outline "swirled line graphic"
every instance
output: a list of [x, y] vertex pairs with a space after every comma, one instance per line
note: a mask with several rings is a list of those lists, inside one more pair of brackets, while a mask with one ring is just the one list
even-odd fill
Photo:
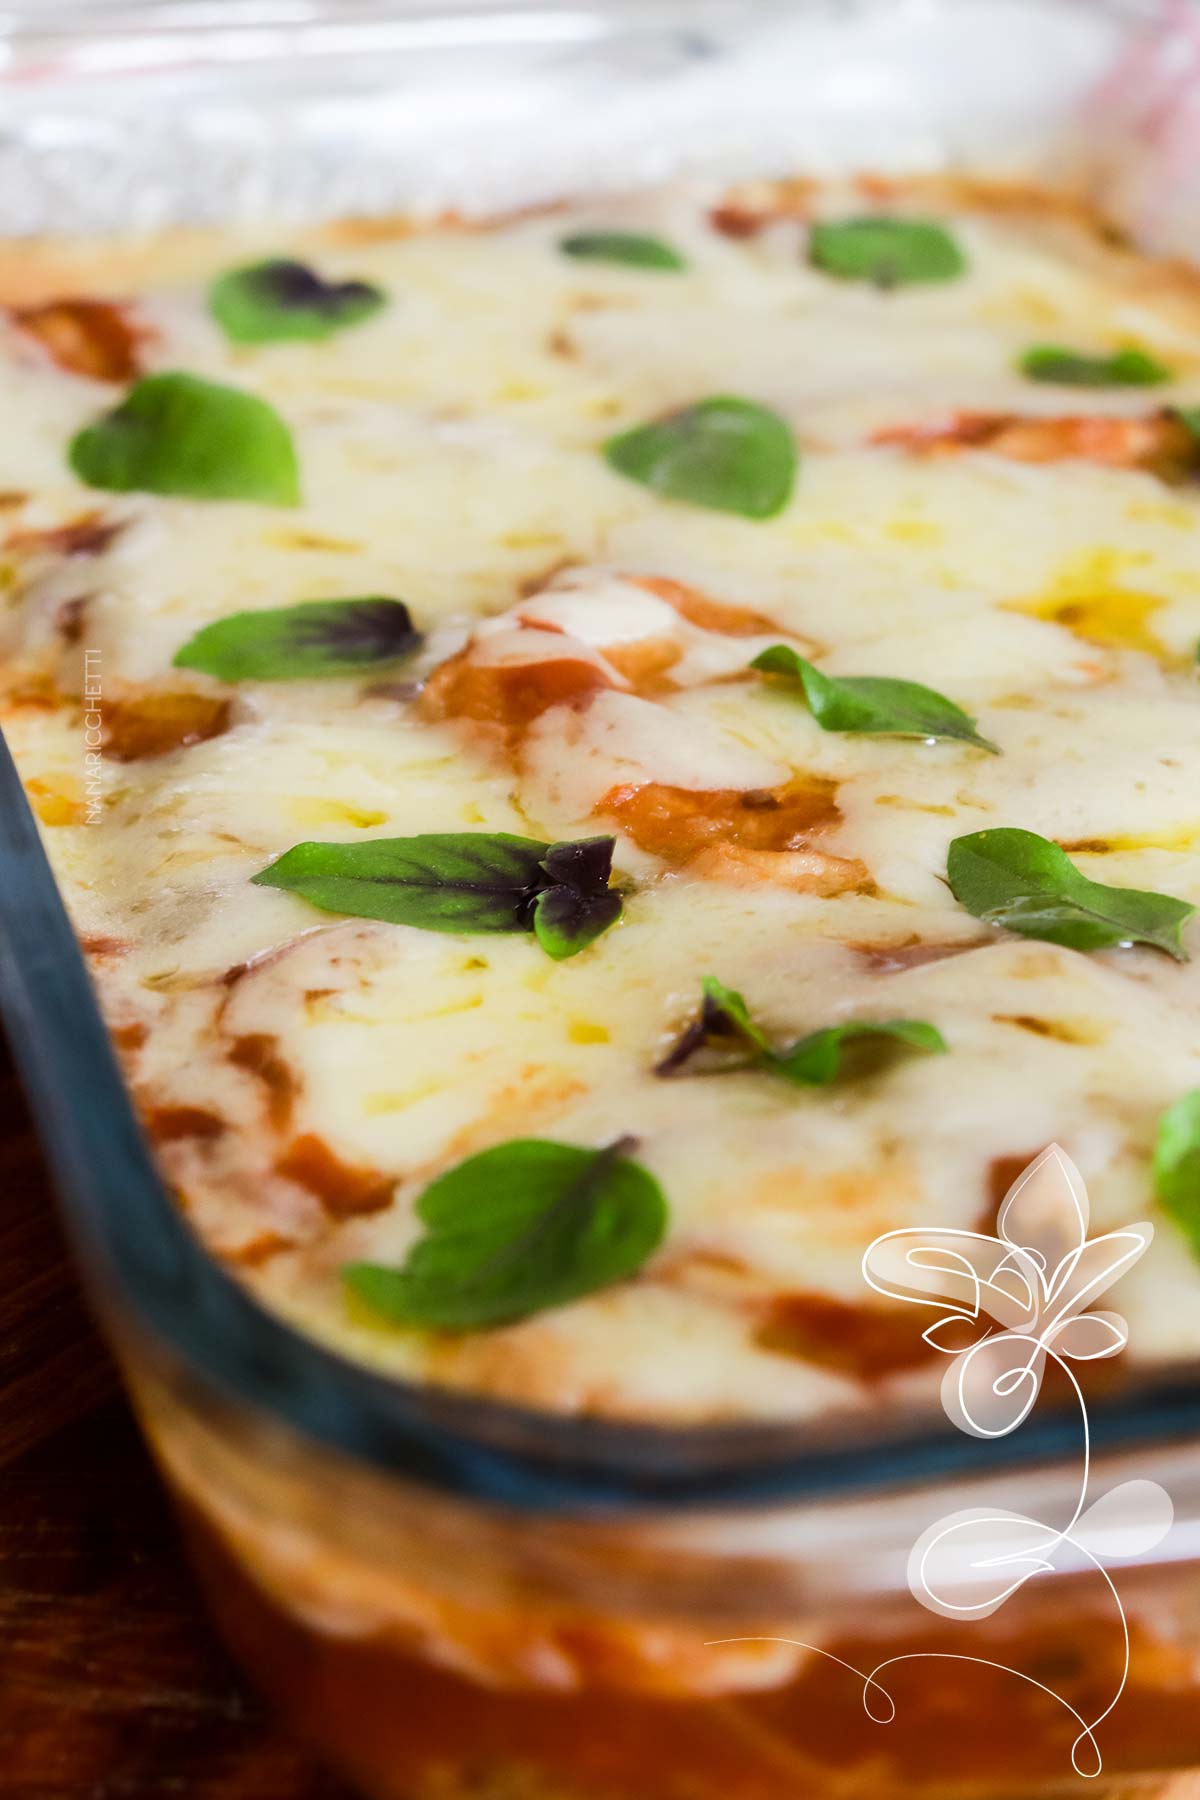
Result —
[[1126, 1614], [1106, 1563], [1143, 1556], [1160, 1544], [1174, 1521], [1171, 1498], [1156, 1482], [1124, 1481], [1090, 1502], [1091, 1437], [1084, 1393], [1073, 1366], [1114, 1356], [1126, 1347], [1129, 1330], [1120, 1314], [1091, 1307], [1144, 1254], [1154, 1236], [1151, 1224], [1142, 1222], [1090, 1239], [1087, 1191], [1075, 1165], [1060, 1147], [1052, 1144], [1016, 1179], [1000, 1210], [995, 1234], [932, 1228], [902, 1229], [875, 1238], [862, 1259], [863, 1276], [874, 1291], [891, 1301], [936, 1308], [940, 1316], [922, 1332], [925, 1342], [948, 1359], [941, 1386], [942, 1406], [957, 1429], [982, 1439], [999, 1439], [1018, 1429], [1034, 1410], [1048, 1363], [1061, 1368], [1079, 1404], [1082, 1433], [1082, 1477], [1071, 1517], [1057, 1527], [1002, 1507], [961, 1508], [931, 1525], [915, 1542], [908, 1560], [908, 1589], [925, 1609], [945, 1618], [967, 1622], [987, 1619], [1033, 1579], [1053, 1573], [1067, 1548], [1106, 1585], [1120, 1624], [1125, 1649], [1119, 1681], [1106, 1707], [1088, 1720], [1052, 1688], [1015, 1667], [965, 1653], [917, 1651], [885, 1659], [867, 1672], [815, 1645], [785, 1637], [729, 1638], [710, 1643], [762, 1642], [794, 1645], [840, 1664], [862, 1680], [864, 1711], [878, 1724], [892, 1723], [896, 1702], [877, 1677], [899, 1663], [922, 1660], [970, 1663], [998, 1670], [1044, 1692], [1069, 1714], [1080, 1728], [1071, 1748], [1071, 1766], [1080, 1778], [1095, 1779], [1104, 1767], [1096, 1731], [1120, 1701], [1129, 1677], [1130, 1639]]

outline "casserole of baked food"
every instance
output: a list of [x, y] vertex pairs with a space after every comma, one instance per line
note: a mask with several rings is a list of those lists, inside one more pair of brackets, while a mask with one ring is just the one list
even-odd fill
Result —
[[[1087, 1181], [1095, 1232], [1156, 1231], [1117, 1293], [1130, 1340], [1093, 1412], [1106, 1468], [1161, 1476], [1185, 1522], [1194, 1512], [1196, 693], [1200, 297], [1192, 269], [1147, 254], [1068, 191], [1012, 177], [882, 174], [627, 182], [615, 162], [611, 189], [492, 215], [484, 208], [265, 226], [16, 244], [0, 261], [0, 719], [91, 972], [158, 1177], [152, 1177], [22, 809], [5, 801], [4, 987], [92, 1282], [231, 1642], [338, 1763], [378, 1796], [722, 1796], [1068, 1784], [1087, 1720], [1111, 1767], [1140, 1774], [1196, 1762], [1192, 1582], [1185, 1545], [1112, 1592], [1079, 1561], [969, 1628], [919, 1609], [905, 1579], [912, 1544], [955, 1496], [1066, 1519], [1078, 1493], [1079, 1418], [1050, 1390], [1025, 1433], [992, 1445], [944, 1429], [928, 1318], [864, 1281], [863, 1252], [895, 1230], [998, 1238], [1004, 1194], [1047, 1144], [1063, 1144]], [[913, 1664], [885, 1730], [868, 1672], [883, 1661]], [[921, 1658], [973, 1658], [944, 1687]], [[1049, 8], [1063, 48], [1076, 9]]]
[[[1200, 290], [1190, 272], [1138, 257], [1053, 195], [982, 184], [872, 180], [700, 194], [688, 188], [489, 223], [329, 228], [268, 260], [221, 241], [138, 249], [136, 268], [23, 257], [5, 337], [5, 726], [77, 920], [158, 1161], [204, 1242], [285, 1317], [371, 1367], [541, 1407], [667, 1424], [814, 1416], [924, 1381], [937, 1359], [904, 1309], [884, 1306], [861, 1283], [863, 1249], [889, 1228], [989, 1221], [1013, 1176], [1051, 1140], [1073, 1153], [1106, 1229], [1146, 1212], [1156, 1131], [1200, 1067], [1188, 918], [1197, 895], [1195, 646]], [[1123, 1291], [1138, 1357], [1194, 1354], [1200, 1273], [1184, 1232], [1168, 1225]], [[471, 1240], [474, 1221], [501, 1194], [515, 1211]], [[87, 711], [98, 780], [79, 756]]]

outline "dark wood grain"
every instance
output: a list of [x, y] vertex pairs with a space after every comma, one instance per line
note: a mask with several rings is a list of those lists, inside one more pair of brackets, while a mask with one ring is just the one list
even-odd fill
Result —
[[350, 1800], [249, 1693], [212, 1633], [182, 1557], [172, 1517], [121, 1393], [113, 1367], [89, 1321], [63, 1247], [40, 1159], [7, 1059], [0, 1043], [0, 1796], [12, 1800]]

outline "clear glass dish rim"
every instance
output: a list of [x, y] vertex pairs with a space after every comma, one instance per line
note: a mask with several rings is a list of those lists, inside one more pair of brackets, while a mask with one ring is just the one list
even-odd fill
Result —
[[[843, 25], [876, 11], [920, 21], [949, 6], [951, 0], [92, 0], [57, 0], [50, 11], [42, 0], [19, 1], [0, 11], [0, 86], [52, 88], [81, 76], [156, 78], [210, 64], [254, 67], [367, 49], [398, 58], [415, 48], [481, 50], [528, 45], [578, 47], [612, 38], [726, 23], [745, 24], [749, 17], [805, 13]], [[1101, 12], [1130, 26], [1148, 23], [1163, 11], [1166, 0], [1023, 0], [1029, 6]]]
[[[660, 1427], [551, 1414], [385, 1378], [324, 1348], [268, 1311], [203, 1249], [157, 1173], [12, 758], [0, 732], [0, 1010], [57, 1189], [62, 1215], [102, 1316], [129, 1356], [158, 1355], [191, 1394], [240, 1409], [376, 1470], [480, 1502], [533, 1512], [594, 1513], [785, 1505], [1042, 1464], [1077, 1454], [1078, 1411], [1048, 1409], [1005, 1440], [987, 1441], [964, 1436], [933, 1410], [812, 1425], [760, 1423], [710, 1427]], [[1200, 1437], [1199, 1360], [1164, 1367], [1089, 1405], [1093, 1450], [1100, 1454]], [[117, 7], [131, 35], [160, 33], [159, 15], [190, 16], [189, 29], [287, 10], [279, 0], [229, 0], [222, 7], [154, 6], [143, 22]], [[550, 18], [555, 12], [602, 16], [604, 6], [568, 8], [555, 0], [453, 0], [442, 16]], [[94, 35], [105, 16], [67, 8], [56, 18], [16, 22], [16, 35]], [[881, 0], [806, 0], [815, 12], [862, 12]], [[1100, 0], [1107, 10], [1125, 19], [1148, 16], [1148, 0]], [[411, 0], [387, 11], [408, 20], [435, 16], [427, 0]], [[299, 0], [306, 20], [336, 22], [333, 6]], [[653, 0], [651, 14], [684, 13], [682, 0]], [[729, 13], [731, 0], [701, 0], [705, 10]], [[637, 4], [626, 0], [615, 11], [625, 27]], [[13, 34], [11, 17], [0, 21], [0, 48]], [[383, 14], [367, 0], [353, 13]], [[780, 0], [754, 0], [764, 12]], [[929, 0], [904, 0], [920, 12]]]

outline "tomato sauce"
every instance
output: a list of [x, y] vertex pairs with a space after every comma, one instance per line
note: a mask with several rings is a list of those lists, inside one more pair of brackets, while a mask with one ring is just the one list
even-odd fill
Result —
[[642, 849], [680, 866], [714, 845], [731, 845], [743, 850], [778, 853], [804, 848], [813, 832], [838, 820], [834, 783], [814, 777], [796, 781], [772, 790], [692, 789], [651, 782], [621, 786], [606, 793], [599, 810], [628, 834]]
[[[1070, 1754], [1080, 1729], [1068, 1706], [1088, 1721], [1100, 1717], [1117, 1691], [1125, 1652], [1120, 1622], [1110, 1608], [1073, 1598], [1071, 1604], [1025, 1606], [1020, 1595], [990, 1620], [969, 1624], [937, 1620], [909, 1601], [894, 1636], [865, 1616], [860, 1627], [822, 1635], [826, 1655], [810, 1654], [792, 1681], [763, 1691], [679, 1701], [623, 1691], [600, 1680], [581, 1692], [509, 1691], [485, 1687], [376, 1637], [322, 1634], [281, 1611], [250, 1581], [212, 1531], [188, 1510], [189, 1539], [218, 1622], [246, 1667], [328, 1759], [375, 1800], [822, 1800], [840, 1793], [862, 1800], [900, 1800], [907, 1795], [1004, 1797], [1082, 1791]], [[1151, 1633], [1133, 1621], [1129, 1679], [1124, 1695], [1096, 1732], [1107, 1776], [1187, 1768], [1200, 1761], [1200, 1676], [1189, 1648]], [[865, 1677], [875, 1671], [896, 1709], [890, 1724], [869, 1717], [863, 1703]], [[568, 1650], [586, 1648], [584, 1627], [565, 1643]], [[1107, 1780], [1087, 1791], [1115, 1795]]]
[[953, 455], [969, 449], [985, 450], [1010, 460], [1036, 465], [1075, 459], [1113, 468], [1141, 469], [1170, 480], [1180, 479], [1196, 464], [1198, 451], [1194, 436], [1183, 423], [1165, 411], [1144, 418], [1108, 417], [1088, 415], [1038, 418], [1009, 414], [959, 413], [948, 421], [887, 428], [876, 433], [872, 441], [879, 445], [903, 448], [925, 455]]
[[118, 761], [133, 761], [156, 757], [219, 736], [229, 729], [231, 714], [230, 701], [181, 690], [144, 693], [140, 697], [106, 702], [104, 714], [105, 752]]
[[386, 1210], [392, 1203], [395, 1179], [375, 1170], [350, 1166], [342, 1161], [320, 1136], [309, 1133], [296, 1138], [276, 1163], [276, 1172], [314, 1195], [332, 1218], [343, 1219]]
[[931, 1363], [939, 1354], [923, 1338], [908, 1307], [849, 1302], [814, 1292], [788, 1294], [772, 1302], [768, 1314], [756, 1331], [756, 1341], [764, 1349], [794, 1357], [869, 1383]]
[[586, 701], [599, 691], [616, 685], [598, 662], [571, 655], [569, 643], [565, 640], [563, 657], [518, 663], [485, 663], [472, 658], [470, 646], [435, 669], [422, 695], [422, 709], [426, 716], [438, 720], [465, 720], [484, 728], [510, 749], [518, 746], [538, 716], [555, 706]]
[[143, 333], [131, 324], [123, 308], [115, 303], [84, 299], [66, 299], [17, 310], [12, 316], [19, 329], [36, 340], [49, 357], [64, 371], [98, 380], [117, 382], [133, 381], [141, 371], [139, 351]]

